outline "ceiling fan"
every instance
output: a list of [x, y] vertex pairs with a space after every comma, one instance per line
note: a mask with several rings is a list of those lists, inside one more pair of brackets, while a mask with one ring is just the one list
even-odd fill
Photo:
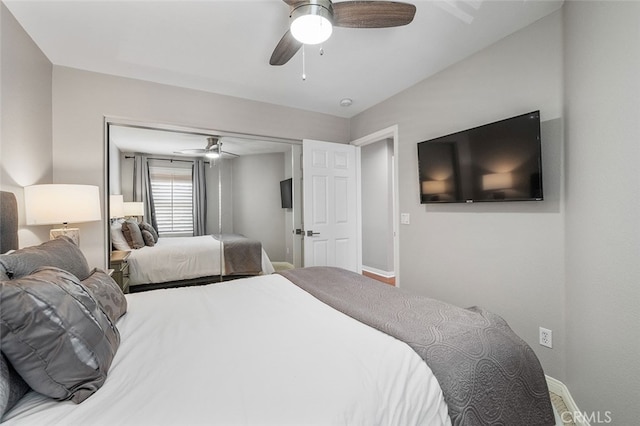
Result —
[[303, 44], [319, 44], [325, 41], [330, 37], [333, 26], [351, 28], [384, 28], [407, 25], [412, 22], [417, 8], [413, 4], [391, 1], [345, 1], [333, 4], [331, 0], [282, 0], [291, 7], [290, 17], [292, 20], [290, 28], [284, 35], [275, 48], [270, 59], [270, 65], [282, 65], [288, 62], [297, 52]]
[[220, 137], [207, 137], [207, 146], [203, 149], [184, 149], [173, 152], [176, 154], [198, 156], [203, 156], [214, 159], [219, 158], [222, 151], [220, 150], [221, 146], [221, 143], [219, 143]]

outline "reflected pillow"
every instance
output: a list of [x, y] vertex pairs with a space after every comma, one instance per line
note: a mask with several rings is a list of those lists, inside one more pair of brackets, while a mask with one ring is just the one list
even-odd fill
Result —
[[122, 231], [127, 242], [129, 246], [133, 249], [139, 249], [145, 246], [145, 243], [141, 233], [141, 231], [136, 221], [132, 219], [128, 219], [122, 223]]
[[126, 251], [132, 250], [127, 241], [124, 236], [122, 228], [122, 221], [115, 221], [110, 228], [110, 234], [113, 247], [115, 250]]
[[149, 231], [145, 229], [141, 231], [142, 235], [146, 246], [152, 247], [155, 246], [156, 241], [155, 240], [151, 232], [149, 232]]
[[159, 242], [158, 241], [159, 236], [157, 232], [153, 226], [146, 222], [141, 222], [139, 225], [141, 231], [147, 231], [153, 236], [154, 242], [155, 243]]
[[78, 247], [73, 243], [71, 239], [65, 236], [60, 236], [55, 239], [45, 242], [37, 246], [28, 247], [17, 250], [9, 254], [0, 255], [0, 268], [9, 279], [15, 279], [20, 278], [29, 274], [40, 267], [47, 266], [59, 268], [69, 272], [81, 280], [86, 279], [90, 274], [90, 270], [86, 259]]
[[57, 400], [70, 400], [80, 403], [99, 389], [103, 384], [120, 341], [119, 332], [79, 280], [70, 273], [57, 268], [44, 267], [23, 278], [0, 282], [0, 346], [9, 361], [30, 387], [38, 392]]

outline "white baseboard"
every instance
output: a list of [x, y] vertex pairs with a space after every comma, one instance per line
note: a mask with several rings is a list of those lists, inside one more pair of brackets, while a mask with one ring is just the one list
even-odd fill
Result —
[[363, 265], [361, 270], [386, 278], [391, 278], [395, 276], [395, 272], [393, 271], [385, 271], [375, 268]]
[[[579, 413], [581, 412], [577, 405], [573, 399], [568, 389], [565, 384], [558, 380], [549, 376], [545, 376], [549, 390], [549, 391], [561, 396], [569, 412], [574, 413]], [[590, 423], [582, 416], [573, 416], [576, 426], [590, 426]]]

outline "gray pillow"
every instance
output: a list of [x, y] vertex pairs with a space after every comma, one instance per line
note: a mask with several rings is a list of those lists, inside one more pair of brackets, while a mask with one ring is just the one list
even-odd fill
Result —
[[120, 341], [119, 332], [88, 292], [80, 283], [76, 276], [57, 268], [46, 267], [37, 270], [30, 275], [15, 280], [0, 282], [0, 345], [8, 360], [33, 390], [57, 400], [70, 400], [80, 403], [100, 388], [104, 382]]
[[44, 266], [49, 266], [59, 268], [69, 272], [74, 275], [80, 280], [86, 279], [90, 274], [90, 270], [86, 258], [77, 246], [73, 243], [71, 239], [65, 236], [60, 236], [55, 239], [45, 242], [37, 246], [28, 247], [17, 250], [9, 254], [4, 254], [0, 255], [0, 272], [4, 269], [6, 276], [10, 279], [15, 279], [23, 277], [30, 274], [35, 270]]
[[4, 266], [0, 261], [0, 281], [5, 281], [10, 279]]
[[147, 231], [153, 236], [154, 242], [155, 243], [157, 243], [159, 237], [157, 232], [153, 226], [146, 222], [142, 222], [138, 225], [142, 232], [143, 231]]
[[152, 247], [155, 246], [156, 241], [153, 237], [152, 233], [145, 229], [141, 231], [144, 241], [146, 246]]
[[138, 223], [134, 220], [130, 219], [123, 222], [122, 226], [122, 230], [125, 238], [129, 246], [133, 249], [139, 249], [145, 246], [145, 243], [140, 230]]
[[94, 269], [91, 275], [81, 283], [89, 292], [98, 303], [102, 310], [109, 318], [114, 325], [119, 318], [125, 314], [127, 310], [127, 301], [122, 291], [116, 282], [106, 273], [99, 269]]
[[9, 363], [4, 355], [0, 352], [0, 422], [6, 412], [8, 412], [30, 389], [28, 385]]

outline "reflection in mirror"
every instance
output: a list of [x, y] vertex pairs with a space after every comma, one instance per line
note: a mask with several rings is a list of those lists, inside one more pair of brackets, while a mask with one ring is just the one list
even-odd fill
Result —
[[[142, 233], [147, 225], [157, 232], [158, 238], [149, 245], [143, 236], [142, 245], [129, 242], [129, 247], [118, 244], [121, 234], [126, 243], [132, 236], [134, 218], [111, 218], [111, 253], [122, 256], [122, 251], [128, 252], [127, 258], [129, 287], [131, 291], [220, 281], [245, 276], [302, 266], [302, 236], [295, 231], [301, 228], [301, 147], [300, 142], [274, 139], [181, 132], [110, 124], [108, 128], [109, 158], [108, 177], [109, 193], [122, 195], [124, 202], [143, 202], [145, 215], [137, 220]], [[291, 178], [291, 207], [282, 205], [281, 182]]]

